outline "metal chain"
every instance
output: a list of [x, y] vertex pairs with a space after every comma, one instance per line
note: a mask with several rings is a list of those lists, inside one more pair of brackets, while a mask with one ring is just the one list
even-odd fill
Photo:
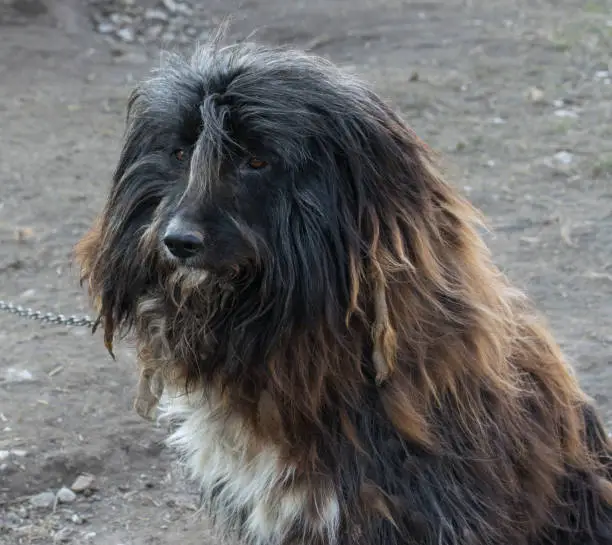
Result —
[[0, 300], [0, 310], [12, 314], [22, 317], [47, 323], [66, 326], [89, 327], [94, 327], [97, 321], [87, 316], [65, 316], [61, 314], [48, 312], [44, 313], [40, 311], [35, 311], [30, 308], [25, 308], [21, 306], [12, 304], [12, 303]]

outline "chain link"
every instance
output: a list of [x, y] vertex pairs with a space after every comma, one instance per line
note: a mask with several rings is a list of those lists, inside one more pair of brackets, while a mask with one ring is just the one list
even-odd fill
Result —
[[25, 308], [21, 306], [12, 304], [12, 303], [0, 300], [0, 311], [6, 312], [12, 314], [25, 318], [58, 325], [82, 327], [93, 327], [97, 322], [88, 316], [63, 316], [65, 315], [50, 312], [44, 313], [40, 311], [35, 311], [30, 308]]

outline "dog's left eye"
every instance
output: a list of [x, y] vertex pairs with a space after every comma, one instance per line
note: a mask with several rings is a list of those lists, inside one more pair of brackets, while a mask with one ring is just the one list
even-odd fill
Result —
[[177, 160], [179, 161], [183, 161], [185, 157], [185, 151], [182, 149], [177, 149], [172, 152], [172, 156]]
[[258, 170], [266, 167], [268, 164], [267, 162], [256, 157], [251, 157], [248, 161], [247, 163], [250, 169]]

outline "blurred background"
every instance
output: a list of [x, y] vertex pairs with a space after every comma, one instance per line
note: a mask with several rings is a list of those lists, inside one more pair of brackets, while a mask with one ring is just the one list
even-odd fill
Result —
[[[519, 286], [527, 290], [547, 316], [588, 393], [594, 397], [609, 425], [612, 418], [612, 109], [612, 0], [89, 0], [0, 0], [0, 299], [47, 311], [75, 314], [91, 312], [72, 264], [72, 249], [103, 204], [120, 145], [127, 96], [133, 84], [159, 62], [159, 49], [187, 50], [230, 14], [234, 18], [229, 37], [295, 45], [328, 57], [371, 82], [376, 90], [399, 109], [416, 132], [443, 155], [449, 178], [485, 213], [494, 232], [488, 237], [496, 261]], [[0, 312], [0, 543], [4, 545], [63, 543], [109, 545], [206, 544], [202, 528], [195, 526], [196, 493], [171, 466], [171, 455], [159, 444], [165, 430], [138, 419], [131, 407], [136, 377], [133, 353], [128, 343], [118, 345], [116, 363], [106, 355], [99, 333], [92, 337], [88, 329], [39, 324]]]

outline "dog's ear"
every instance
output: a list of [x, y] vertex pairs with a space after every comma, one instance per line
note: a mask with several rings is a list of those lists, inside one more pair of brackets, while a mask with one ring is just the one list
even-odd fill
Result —
[[[80, 280], [82, 286], [84, 282], [90, 282], [92, 271], [96, 257], [100, 253], [101, 241], [102, 217], [97, 217], [90, 228], [77, 243], [74, 248], [74, 258], [80, 269]], [[93, 288], [90, 283], [89, 287], [90, 293]]]
[[112, 346], [114, 332], [114, 328], [112, 324], [112, 317], [107, 315], [102, 291], [98, 281], [98, 268], [100, 267], [99, 260], [102, 253], [103, 239], [103, 218], [100, 216], [95, 220], [93, 225], [79, 241], [75, 246], [74, 251], [74, 258], [80, 269], [80, 285], [87, 283], [87, 290], [98, 316], [93, 328], [94, 333], [100, 324], [103, 324], [104, 334], [104, 344], [112, 358], [115, 359]]

